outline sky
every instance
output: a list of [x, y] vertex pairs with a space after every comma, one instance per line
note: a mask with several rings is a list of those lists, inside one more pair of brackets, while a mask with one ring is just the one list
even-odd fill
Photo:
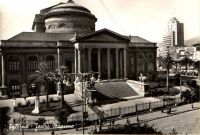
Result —
[[[197, 36], [200, 36], [200, 0], [73, 0], [77, 3], [87, 8], [95, 15], [98, 20], [96, 23], [96, 30], [107, 28], [121, 34], [128, 35], [140, 36], [150, 41], [155, 42], [161, 42], [163, 36], [167, 31], [167, 25], [170, 18], [175, 17], [181, 22], [184, 23], [185, 40], [190, 39]], [[21, 32], [27, 32], [32, 31], [31, 29], [35, 14], [39, 13], [41, 9], [43, 9], [61, 2], [65, 2], [68, 0], [0, 0], [0, 40], [4, 40], [12, 37]]]

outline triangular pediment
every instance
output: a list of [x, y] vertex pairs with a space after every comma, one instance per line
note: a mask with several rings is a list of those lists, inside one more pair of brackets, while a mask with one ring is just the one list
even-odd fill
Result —
[[92, 33], [78, 37], [76, 39], [77, 42], [128, 42], [131, 40], [127, 37], [122, 35], [107, 29], [101, 29], [103, 30], [96, 31]]

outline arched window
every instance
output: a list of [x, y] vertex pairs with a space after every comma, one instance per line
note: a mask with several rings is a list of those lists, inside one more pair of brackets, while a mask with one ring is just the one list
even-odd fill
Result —
[[28, 59], [28, 70], [36, 70], [37, 66], [38, 63], [37, 58], [36, 56], [30, 56]]
[[9, 58], [8, 61], [8, 70], [11, 71], [19, 71], [20, 67], [19, 61], [18, 57], [13, 57], [13, 56]]
[[21, 91], [20, 84], [17, 80], [12, 80], [11, 82], [10, 80], [9, 86], [10, 92], [9, 93], [10, 97], [14, 97], [12, 98], [16, 97], [19, 97], [21, 95]]
[[54, 56], [50, 55], [46, 57], [46, 62], [49, 69], [54, 69], [55, 67], [55, 60]]

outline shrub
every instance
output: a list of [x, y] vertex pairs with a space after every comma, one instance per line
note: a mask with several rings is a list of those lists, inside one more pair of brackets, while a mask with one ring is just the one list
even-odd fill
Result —
[[173, 128], [171, 132], [170, 131], [170, 135], [177, 135], [177, 131]]
[[26, 103], [27, 106], [31, 105], [31, 101], [29, 99]]
[[152, 126], [154, 125], [143, 124], [139, 126], [139, 129], [138, 126], [132, 125], [127, 125], [121, 126], [117, 125], [111, 128], [105, 129], [107, 130], [102, 130], [98, 132], [95, 129], [94, 134], [163, 134], [161, 133], [163, 132], [159, 131]]
[[181, 92], [181, 100], [182, 98], [184, 102], [187, 103], [191, 100], [191, 91], [189, 89], [185, 89], [187, 90]]
[[49, 101], [52, 102], [54, 101], [52, 96], [51, 98], [50, 96]]
[[40, 118], [42, 117], [38, 118], [39, 119], [34, 122], [37, 123], [39, 124], [37, 125], [43, 125], [46, 121], [46, 119], [44, 118]]
[[58, 100], [56, 101], [60, 102], [61, 101], [61, 97], [58, 97]]
[[65, 108], [63, 109], [57, 110], [55, 113], [55, 117], [59, 122], [61, 125], [66, 125], [67, 123], [68, 117], [70, 114], [70, 113], [69, 109]]
[[8, 114], [10, 110], [10, 108], [8, 107], [0, 107], [0, 128], [1, 126], [0, 131], [0, 135], [2, 133], [3, 129], [7, 128], [8, 123], [9, 125], [10, 116]]
[[22, 103], [20, 102], [18, 102], [17, 105], [17, 107], [22, 107]]
[[44, 99], [42, 99], [41, 103], [45, 103], [47, 101]]

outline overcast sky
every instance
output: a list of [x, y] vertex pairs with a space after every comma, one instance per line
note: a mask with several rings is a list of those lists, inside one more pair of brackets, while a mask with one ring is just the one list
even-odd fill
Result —
[[[135, 35], [140, 36], [146, 39], [154, 42], [158, 42], [162, 41], [162, 37], [167, 31], [167, 24], [170, 18], [174, 16], [180, 21], [184, 23], [185, 38], [186, 40], [200, 35], [200, 26], [199, 28], [200, 20], [200, 0], [74, 0], [75, 2], [84, 6], [88, 8], [98, 19], [96, 25], [96, 29], [108, 28], [112, 30], [121, 34], [131, 35]], [[32, 23], [34, 19], [34, 15], [42, 9], [53, 5], [61, 2], [65, 2], [68, 0], [0, 0], [0, 39], [7, 39], [23, 31], [31, 31]]]

